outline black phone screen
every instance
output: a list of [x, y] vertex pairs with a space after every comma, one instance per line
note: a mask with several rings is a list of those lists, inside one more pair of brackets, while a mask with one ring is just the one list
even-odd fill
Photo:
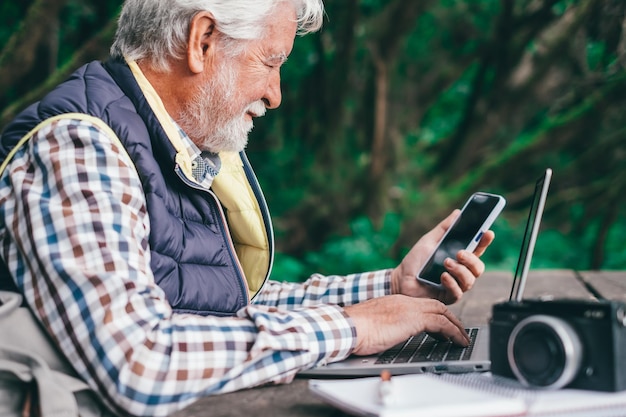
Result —
[[443, 265], [444, 260], [448, 257], [455, 259], [458, 251], [466, 249], [473, 240], [479, 241], [482, 235], [480, 229], [488, 218], [499, 201], [497, 197], [491, 195], [478, 193], [473, 195], [445, 236], [434, 253], [429, 259], [419, 276], [423, 279], [430, 281], [437, 284], [441, 284], [441, 276], [445, 269]]

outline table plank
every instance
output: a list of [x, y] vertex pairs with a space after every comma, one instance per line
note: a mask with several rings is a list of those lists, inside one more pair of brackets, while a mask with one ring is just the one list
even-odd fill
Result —
[[280, 386], [267, 386], [248, 389], [237, 392], [202, 398], [195, 403], [169, 417], [302, 417], [347, 417], [348, 415], [316, 398], [308, 391], [308, 379], [296, 378], [292, 383]]
[[503, 301], [508, 299], [512, 283], [512, 274], [507, 272], [485, 272], [476, 282], [473, 288], [468, 292], [464, 294], [460, 301], [453, 305], [449, 306], [450, 310], [463, 321], [466, 326], [476, 326], [486, 324], [491, 314], [492, 304]]
[[[487, 324], [491, 314], [492, 305], [509, 299], [513, 280], [511, 272], [489, 271], [483, 274], [476, 282], [474, 287], [468, 292], [463, 297], [457, 304], [450, 306], [451, 310], [468, 326]], [[530, 270], [524, 292], [524, 298], [534, 298], [549, 299], [553, 298], [584, 299], [594, 299], [583, 283], [579, 280], [574, 272], [570, 270], [558, 270]]]
[[579, 273], [583, 281], [604, 297], [608, 299], [615, 300], [626, 301], [626, 272], [622, 271], [582, 271]]

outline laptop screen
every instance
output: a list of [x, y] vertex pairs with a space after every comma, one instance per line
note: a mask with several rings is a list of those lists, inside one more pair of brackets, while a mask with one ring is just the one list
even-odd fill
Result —
[[524, 234], [509, 300], [521, 301], [523, 294], [526, 281], [538, 233], [552, 174], [552, 170], [549, 167], [542, 176], [536, 181], [534, 193]]

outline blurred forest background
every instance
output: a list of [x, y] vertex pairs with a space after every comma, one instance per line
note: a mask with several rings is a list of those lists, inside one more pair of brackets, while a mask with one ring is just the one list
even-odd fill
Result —
[[[532, 268], [626, 269], [626, 0], [326, 0], [327, 18], [322, 32], [296, 39], [295, 47], [282, 72], [283, 105], [255, 123], [248, 150], [274, 218], [278, 252], [273, 278], [299, 280], [313, 272], [346, 273], [395, 266], [415, 241], [476, 190], [501, 193], [509, 202], [493, 228], [498, 237], [484, 258], [489, 269], [514, 270], [535, 179], [548, 167], [554, 168], [554, 176]], [[106, 59], [122, 0], [0, 0], [0, 130], [24, 106], [42, 96], [77, 67], [93, 59]]]

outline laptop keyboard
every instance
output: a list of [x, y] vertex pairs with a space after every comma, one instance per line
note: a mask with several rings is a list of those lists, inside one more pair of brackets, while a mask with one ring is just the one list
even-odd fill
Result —
[[471, 356], [473, 348], [478, 332], [478, 328], [465, 329], [470, 337], [470, 344], [464, 348], [454, 344], [449, 341], [440, 341], [424, 333], [413, 336], [406, 341], [395, 346], [382, 353], [377, 360], [375, 364], [391, 364], [420, 362], [429, 361], [434, 362], [454, 360], [468, 360]]

